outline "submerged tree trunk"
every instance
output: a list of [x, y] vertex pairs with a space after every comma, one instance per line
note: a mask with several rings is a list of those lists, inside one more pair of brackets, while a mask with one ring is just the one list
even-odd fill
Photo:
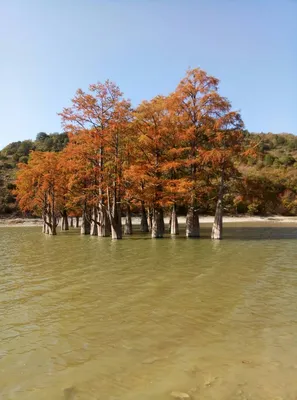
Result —
[[102, 237], [106, 237], [110, 236], [111, 232], [111, 229], [109, 217], [108, 218], [107, 212], [103, 204], [101, 203], [100, 202], [99, 207], [97, 219], [98, 223], [98, 236]]
[[125, 221], [125, 225], [124, 232], [125, 234], [130, 235], [133, 233], [132, 222], [131, 209], [129, 204], [128, 203], [127, 208]]
[[141, 206], [141, 213], [140, 230], [141, 232], [145, 232], [145, 233], [149, 232], [149, 228], [148, 223], [147, 216], [144, 204], [142, 201]]
[[86, 235], [90, 234], [90, 223], [89, 219], [87, 215], [87, 213], [86, 206], [83, 211], [81, 223], [81, 233], [82, 235]]
[[179, 227], [177, 215], [176, 208], [176, 204], [173, 204], [170, 220], [170, 234], [173, 235], [178, 235], [179, 233]]
[[50, 234], [50, 228], [49, 224], [50, 222], [48, 216], [47, 217], [46, 215], [44, 220], [42, 232], [45, 234]]
[[186, 236], [189, 237], [200, 237], [200, 227], [198, 211], [195, 207], [191, 206], [192, 207], [189, 207], [186, 219]]
[[61, 230], [64, 231], [69, 230], [68, 217], [66, 210], [64, 210], [62, 214], [61, 223]]
[[57, 234], [56, 230], [57, 226], [57, 222], [56, 217], [53, 213], [52, 218], [52, 220], [49, 233], [51, 235], [55, 235]]
[[55, 215], [54, 202], [54, 198], [53, 200], [53, 205], [47, 204], [44, 214], [44, 221], [43, 228], [43, 232], [50, 235], [55, 235], [57, 234], [56, 230], [57, 224], [57, 219]]
[[160, 221], [161, 225], [161, 229], [164, 235], [165, 231], [165, 226], [164, 217], [164, 213], [161, 219], [161, 223]]
[[161, 208], [155, 208], [153, 209], [152, 222], [152, 238], [162, 238], [164, 233], [164, 224], [163, 209]]
[[80, 224], [80, 218], [81, 217], [77, 216], [75, 218], [75, 228], [79, 228]]
[[93, 207], [92, 216], [90, 231], [90, 235], [93, 236], [97, 236], [98, 234], [98, 215], [97, 208], [95, 207]]
[[114, 191], [112, 208], [110, 207], [110, 203], [108, 200], [108, 215], [111, 227], [111, 233], [112, 239], [122, 239], [122, 230], [121, 211], [120, 202], [121, 201], [117, 200], [116, 194], [116, 190]]
[[222, 201], [220, 198], [217, 203], [215, 217], [214, 222], [212, 228], [211, 238], [214, 239], [218, 239], [218, 240], [222, 239], [223, 223], [223, 206]]
[[215, 216], [214, 222], [212, 228], [211, 238], [214, 239], [218, 240], [222, 239], [223, 223], [223, 205], [224, 185], [224, 168], [222, 171], [219, 192], [218, 200], [217, 202]]
[[148, 208], [148, 227], [150, 232], [152, 231], [153, 221], [153, 210], [152, 208]]
[[[117, 210], [116, 212], [117, 216], [112, 217], [111, 227], [111, 231], [112, 239], [122, 239], [122, 227], [121, 218], [121, 214], [120, 210]], [[119, 208], [118, 206], [117, 208]]]
[[47, 214], [43, 213], [43, 220], [42, 233], [46, 234], [47, 232], [46, 216], [46, 215]]
[[74, 218], [72, 217], [70, 217], [70, 227], [73, 228], [74, 226]]
[[118, 192], [116, 183], [114, 182], [113, 192], [112, 197], [112, 205], [111, 207], [109, 193], [107, 190], [108, 206], [108, 215], [111, 227], [111, 233], [112, 239], [122, 239], [122, 229], [121, 210], [120, 199], [118, 195]]
[[44, 221], [45, 225], [44, 230], [45, 234], [50, 234], [51, 218], [51, 216], [48, 209], [45, 215]]

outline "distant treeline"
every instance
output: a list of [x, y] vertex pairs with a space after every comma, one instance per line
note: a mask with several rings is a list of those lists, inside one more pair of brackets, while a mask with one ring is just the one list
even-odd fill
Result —
[[13, 142], [6, 146], [0, 153], [0, 159], [3, 161], [8, 161], [10, 158], [10, 164], [13, 165], [12, 161], [13, 162], [23, 162], [27, 163], [29, 155], [31, 151], [43, 151], [58, 152], [64, 149], [68, 142], [68, 137], [66, 133], [52, 133], [48, 134], [44, 132], [39, 132], [36, 137], [36, 140], [28, 140]]

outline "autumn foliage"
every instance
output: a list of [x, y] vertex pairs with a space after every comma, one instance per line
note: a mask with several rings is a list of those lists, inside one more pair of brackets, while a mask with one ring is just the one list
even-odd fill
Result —
[[90, 85], [88, 93], [78, 89], [70, 107], [60, 112], [63, 128], [68, 133], [69, 143], [60, 154], [31, 152], [28, 164], [20, 164], [16, 184], [17, 199], [22, 210], [29, 210], [43, 215], [45, 229], [55, 235], [58, 216], [69, 215], [82, 217], [82, 232], [100, 236], [111, 236], [117, 239], [122, 237], [122, 216], [126, 214], [125, 233], [132, 234], [131, 209], [141, 214], [141, 227], [143, 231], [151, 230], [153, 237], [162, 237], [164, 233], [164, 212], [171, 213], [171, 234], [178, 234], [177, 209], [181, 206], [188, 209], [186, 233], [189, 237], [199, 237], [199, 206], [214, 194], [218, 201], [216, 218], [222, 219], [218, 212], [222, 207], [226, 184], [237, 175], [237, 159], [244, 156], [243, 123], [239, 113], [232, 110], [230, 102], [219, 94], [218, 87], [219, 81], [198, 68], [188, 71], [173, 93], [167, 96], [158, 96], [149, 101], [144, 101], [134, 110], [115, 84], [109, 81]]

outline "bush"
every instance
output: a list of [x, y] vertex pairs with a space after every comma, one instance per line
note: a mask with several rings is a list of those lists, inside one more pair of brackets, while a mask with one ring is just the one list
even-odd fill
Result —
[[12, 183], [8, 183], [6, 187], [7, 187], [8, 190], [15, 190], [16, 189], [16, 185]]
[[29, 157], [27, 156], [23, 156], [19, 158], [19, 162], [27, 164], [28, 162]]
[[16, 162], [18, 162], [20, 157], [21, 156], [17, 153], [15, 153], [14, 155], [13, 153], [12, 159]]
[[3, 169], [13, 169], [14, 167], [14, 165], [10, 163], [4, 162], [3, 165]]
[[259, 208], [260, 204], [257, 202], [251, 202], [253, 203], [249, 204], [247, 208], [248, 214], [253, 215], [259, 214]]
[[279, 159], [280, 163], [285, 166], [290, 166], [294, 164], [295, 164], [296, 160], [295, 159], [291, 154], [286, 155], [288, 156], [284, 156]]
[[0, 161], [4, 161], [8, 160], [8, 157], [0, 152]]
[[264, 158], [264, 162], [263, 160], [265, 166], [272, 166], [275, 160], [275, 157], [274, 156], [270, 154], [266, 154]]
[[16, 198], [11, 194], [7, 194], [5, 200], [5, 201], [8, 205], [10, 203], [14, 203], [16, 202]]

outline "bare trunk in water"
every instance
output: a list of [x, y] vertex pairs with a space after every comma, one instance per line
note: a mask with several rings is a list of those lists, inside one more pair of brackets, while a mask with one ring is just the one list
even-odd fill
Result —
[[215, 217], [214, 222], [212, 228], [211, 238], [214, 239], [218, 240], [222, 239], [223, 223], [223, 203], [224, 183], [224, 170], [222, 173], [220, 186], [219, 191], [219, 195], [216, 207]]
[[111, 204], [110, 205], [111, 201], [109, 194], [109, 192], [107, 192], [108, 204], [108, 215], [111, 227], [111, 231], [112, 239], [122, 239], [122, 229], [121, 212], [120, 199], [118, 195], [117, 194], [117, 187], [115, 182], [114, 184], [112, 196], [112, 207]]
[[93, 236], [97, 236], [98, 234], [98, 223], [97, 225], [98, 215], [97, 208], [95, 207], [93, 207], [92, 216], [90, 231], [90, 235]]
[[217, 203], [215, 217], [214, 222], [212, 228], [211, 238], [214, 239], [218, 239], [218, 240], [222, 239], [223, 221], [223, 206], [222, 201], [220, 198]]
[[45, 213], [44, 222], [44, 233], [46, 234], [50, 234], [50, 230], [51, 218], [47, 211], [46, 215]]
[[79, 228], [80, 224], [80, 217], [76, 216], [75, 219], [75, 228]]
[[43, 232], [50, 235], [55, 235], [57, 234], [56, 230], [57, 224], [57, 219], [55, 213], [55, 198], [53, 194], [52, 196], [52, 204], [48, 203], [45, 207], [44, 212], [44, 218]]
[[112, 216], [110, 213], [111, 225], [111, 231], [112, 239], [122, 239], [122, 231], [121, 214], [121, 210], [119, 205], [116, 205], [116, 206]]
[[148, 208], [148, 227], [150, 232], [152, 231], [153, 219], [153, 210], [152, 208]]
[[164, 233], [164, 221], [163, 212], [162, 208], [157, 207], [159, 208], [153, 208], [152, 225], [152, 238], [162, 238]]
[[90, 234], [90, 223], [89, 219], [87, 215], [87, 212], [86, 207], [84, 207], [82, 216], [81, 225], [81, 233], [82, 235], [86, 235]]
[[69, 230], [68, 217], [66, 210], [64, 210], [62, 214], [61, 223], [61, 230], [64, 231]]
[[45, 215], [43, 219], [44, 220], [43, 225], [42, 233], [43, 232], [45, 234], [50, 234], [50, 228], [49, 226], [50, 220], [48, 216], [49, 215]]
[[46, 214], [44, 212], [43, 214], [43, 222], [42, 233], [46, 234], [47, 232], [46, 218]]
[[186, 219], [186, 236], [189, 237], [196, 237], [196, 238], [200, 237], [200, 231], [199, 216], [198, 211], [194, 206], [190, 206], [192, 207], [189, 207]]
[[173, 235], [178, 235], [179, 233], [179, 227], [177, 215], [176, 208], [176, 204], [173, 204], [170, 220], [170, 234]]
[[132, 222], [131, 209], [129, 204], [128, 203], [127, 207], [125, 223], [124, 233], [128, 235], [131, 235], [133, 233]]
[[74, 226], [74, 218], [72, 217], [70, 217], [70, 227], [73, 228]]
[[147, 216], [144, 204], [142, 201], [141, 206], [141, 215], [140, 230], [141, 232], [145, 232], [145, 233], [149, 232], [149, 228], [148, 223]]
[[52, 226], [51, 224], [49, 234], [51, 235], [55, 235], [57, 234], [56, 230], [57, 226], [56, 216], [54, 215], [52, 215]]
[[99, 205], [98, 216], [97, 215], [98, 224], [98, 236], [102, 237], [106, 237], [110, 236], [111, 232], [111, 229], [109, 217], [108, 218], [107, 212], [103, 204], [101, 202]]

